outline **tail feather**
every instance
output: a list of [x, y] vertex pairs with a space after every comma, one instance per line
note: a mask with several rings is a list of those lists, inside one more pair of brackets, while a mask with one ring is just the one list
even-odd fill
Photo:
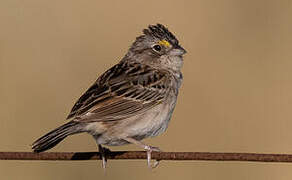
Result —
[[57, 128], [46, 134], [37, 140], [32, 144], [32, 148], [34, 152], [40, 152], [45, 151], [54, 147], [55, 146], [68, 136], [74, 134], [81, 132], [79, 127], [76, 126], [77, 123], [73, 121], [71, 121]]

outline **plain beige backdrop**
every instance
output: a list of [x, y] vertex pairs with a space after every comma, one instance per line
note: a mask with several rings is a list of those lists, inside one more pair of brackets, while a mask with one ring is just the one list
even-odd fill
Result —
[[[30, 144], [40, 136], [65, 122], [65, 118], [76, 100], [95, 80], [98, 76], [121, 59], [130, 45], [147, 25], [159, 22], [165, 24], [177, 37], [188, 53], [185, 57], [183, 70], [184, 80], [180, 93], [178, 103], [168, 130], [162, 136], [145, 141], [151, 145], [158, 146], [165, 151], [249, 152], [274, 153], [292, 153], [292, 20], [292, 0], [255, 0], [251, 1], [236, 0], [154, 1], [109, 1], [87, 0], [80, 1], [58, 0], [43, 1], [37, 0], [0, 0], [0, 151], [31, 151]], [[0, 161], [0, 180], [43, 180], [118, 179], [123, 180], [152, 179], [195, 179], [202, 180], [217, 179], [222, 180], [231, 179], [242, 180], [251, 179], [264, 180], [275, 179], [279, 180], [292, 178], [292, 164], [282, 163], [217, 162], [189, 161], [162, 161], [159, 167], [151, 172], [147, 167], [146, 160], [110, 160], [106, 175], [102, 170], [100, 161], [65, 162], [33, 161]], [[91, 136], [84, 134], [70, 137], [50, 151], [96, 151], [96, 145]], [[111, 148], [113, 150], [139, 150], [134, 145]]]

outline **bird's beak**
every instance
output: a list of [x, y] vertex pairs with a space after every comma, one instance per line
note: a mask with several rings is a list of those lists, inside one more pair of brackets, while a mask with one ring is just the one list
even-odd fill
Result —
[[187, 53], [187, 51], [179, 45], [175, 47], [171, 50], [171, 54], [177, 56], [181, 56]]
[[182, 52], [182, 55], [186, 54], [188, 52], [182, 47], [180, 45], [178, 49]]

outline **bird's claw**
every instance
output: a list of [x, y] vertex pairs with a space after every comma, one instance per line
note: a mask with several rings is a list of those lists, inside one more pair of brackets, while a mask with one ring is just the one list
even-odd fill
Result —
[[162, 151], [157, 147], [147, 146], [146, 145], [144, 149], [147, 151], [147, 164], [150, 169], [156, 168], [159, 164], [159, 160], [155, 160], [155, 161], [152, 165], [151, 160], [151, 153], [154, 151], [158, 152]]

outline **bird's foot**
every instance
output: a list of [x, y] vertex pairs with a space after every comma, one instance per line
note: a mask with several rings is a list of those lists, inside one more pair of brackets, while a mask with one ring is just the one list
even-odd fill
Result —
[[155, 160], [155, 161], [152, 165], [151, 162], [151, 153], [154, 151], [158, 152], [162, 151], [157, 147], [147, 146], [146, 145], [144, 149], [147, 151], [147, 164], [150, 169], [156, 168], [159, 164], [159, 160]]
[[106, 153], [110, 152], [111, 151], [107, 148], [103, 147], [100, 145], [98, 145], [99, 153], [100, 151], [100, 156], [102, 160], [102, 166], [105, 172], [107, 163]]

